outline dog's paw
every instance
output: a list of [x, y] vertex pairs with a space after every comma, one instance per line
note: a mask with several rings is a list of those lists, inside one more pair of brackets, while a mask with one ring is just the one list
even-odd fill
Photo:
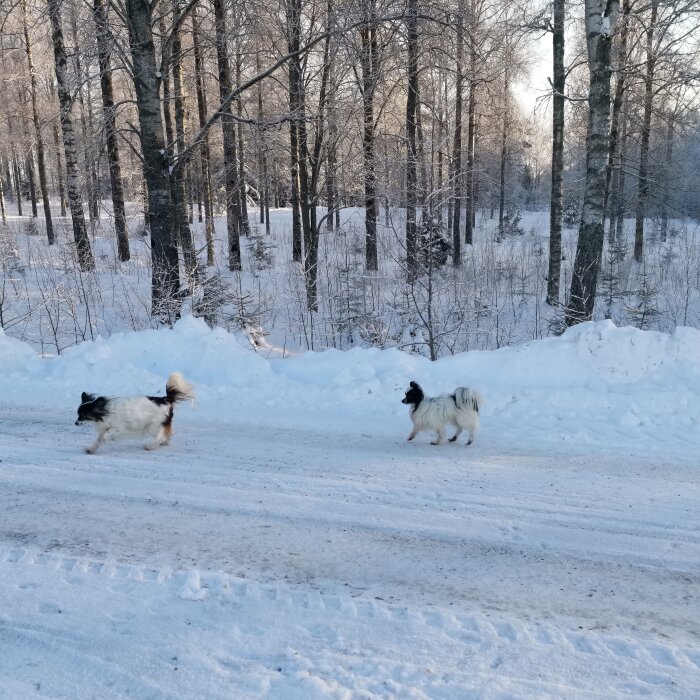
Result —
[[408, 435], [407, 441], [411, 441], [413, 440], [415, 436], [411, 435], [409, 437]]
[[156, 444], [149, 443], [145, 445], [144, 446], [144, 450], [148, 451], [152, 451], [156, 449], [157, 449], [158, 445]]
[[456, 435], [448, 439], [449, 442], [455, 442], [457, 440], [457, 436]]
[[465, 446], [470, 446], [473, 442], [473, 440], [469, 440], [466, 444]]
[[431, 441], [430, 445], [436, 445], [436, 446], [441, 444], [441, 442], [439, 441]]
[[86, 454], [95, 454], [96, 449], [91, 447], [89, 447], [84, 450]]

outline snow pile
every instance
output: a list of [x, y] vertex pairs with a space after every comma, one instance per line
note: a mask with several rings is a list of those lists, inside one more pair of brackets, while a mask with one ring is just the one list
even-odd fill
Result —
[[401, 440], [409, 424], [400, 400], [410, 380], [418, 380], [430, 396], [462, 385], [476, 387], [486, 396], [482, 425], [484, 433], [496, 431], [510, 436], [514, 444], [533, 441], [546, 445], [567, 440], [587, 449], [618, 447], [625, 450], [686, 451], [700, 443], [700, 331], [679, 327], [673, 335], [614, 326], [610, 321], [578, 325], [558, 338], [549, 338], [499, 350], [463, 353], [434, 362], [395, 349], [310, 352], [286, 359], [269, 358], [255, 352], [243, 336], [208, 328], [202, 321], [188, 316], [169, 329], [125, 333], [80, 344], [59, 357], [38, 358], [28, 346], [0, 334], [0, 396], [16, 405], [43, 405], [48, 401], [60, 408], [73, 410], [81, 390], [106, 394], [162, 394], [168, 373], [178, 370], [197, 386], [199, 398], [197, 418], [210, 420], [225, 417], [244, 422], [264, 422], [272, 413], [293, 425], [316, 420], [320, 414], [334, 420], [339, 431], [349, 419], [360, 428]]

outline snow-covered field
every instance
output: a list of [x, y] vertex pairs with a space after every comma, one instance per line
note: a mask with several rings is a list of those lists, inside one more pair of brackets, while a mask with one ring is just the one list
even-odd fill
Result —
[[[0, 695], [4, 698], [498, 698], [700, 698], [700, 332], [685, 327], [668, 336], [600, 323], [579, 325], [562, 336], [494, 351], [460, 354], [433, 362], [395, 350], [362, 349], [307, 353], [282, 360], [276, 350], [255, 353], [242, 338], [186, 317], [173, 330], [141, 331], [77, 345], [58, 358], [40, 358], [29, 346], [0, 334]], [[95, 431], [73, 425], [81, 390], [107, 394], [161, 393], [172, 370], [181, 370], [198, 388], [198, 404], [178, 406], [172, 445], [155, 452], [142, 451], [138, 440], [109, 443], [94, 457], [83, 453]], [[485, 394], [481, 433], [474, 444], [430, 445], [426, 434], [407, 444], [410, 421], [400, 400], [410, 379], [418, 379], [430, 395], [467, 383]]]

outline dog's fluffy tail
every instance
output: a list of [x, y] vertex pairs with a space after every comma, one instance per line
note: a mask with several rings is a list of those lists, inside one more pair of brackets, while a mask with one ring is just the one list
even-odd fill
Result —
[[479, 392], [469, 388], [464, 387], [460, 387], [455, 390], [455, 402], [459, 410], [460, 409], [464, 409], [471, 410], [478, 413], [483, 402], [483, 398]]
[[194, 400], [196, 397], [195, 391], [192, 385], [184, 379], [180, 373], [176, 372], [170, 375], [166, 384], [166, 393], [168, 401], [173, 404], [187, 400]]

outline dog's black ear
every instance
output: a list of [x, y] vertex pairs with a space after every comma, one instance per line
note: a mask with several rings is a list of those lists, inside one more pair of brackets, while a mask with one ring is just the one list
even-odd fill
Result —
[[91, 400], [92, 396], [86, 392], [82, 392], [81, 399], [81, 403], [85, 403]]
[[421, 389], [420, 385], [416, 382], [415, 381], [411, 381], [410, 383], [410, 387], [417, 389]]

